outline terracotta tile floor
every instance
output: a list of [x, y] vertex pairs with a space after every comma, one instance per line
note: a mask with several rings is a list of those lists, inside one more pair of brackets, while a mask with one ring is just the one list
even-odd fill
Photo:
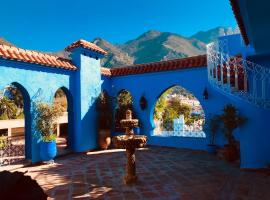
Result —
[[37, 180], [51, 199], [96, 199], [117, 200], [126, 199], [130, 200], [135, 199], [160, 199], [169, 200], [174, 199], [193, 200], [215, 200], [219, 199], [230, 200], [255, 199], [257, 200], [270, 199], [270, 172], [266, 170], [264, 171], [246, 171], [240, 170], [238, 166], [234, 165], [228, 164], [214, 156], [209, 155], [205, 152], [182, 149], [159, 147], [151, 147], [148, 149], [142, 149], [136, 152], [137, 169], [137, 173], [139, 177], [138, 185], [128, 186], [123, 185], [122, 178], [124, 174], [125, 152], [120, 150], [113, 150], [92, 152], [88, 154], [75, 154], [56, 159], [55, 164], [37, 166], [19, 169], [21, 171], [28, 171], [28, 175]]

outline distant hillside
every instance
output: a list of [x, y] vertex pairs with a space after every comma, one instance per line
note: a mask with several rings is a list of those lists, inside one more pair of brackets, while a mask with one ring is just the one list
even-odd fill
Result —
[[3, 38], [0, 37], [0, 45], [3, 44], [4, 45], [15, 46], [15, 45], [8, 41]]
[[108, 67], [112, 68], [135, 64], [173, 59], [205, 54], [206, 50], [206, 44], [214, 40], [215, 40], [229, 30], [228, 28], [219, 27], [206, 31], [201, 31], [188, 38], [177, 34], [166, 32], [161, 32], [153, 30], [144, 33], [136, 39], [129, 41], [123, 44], [114, 45], [107, 41], [101, 38], [96, 38], [93, 42], [99, 46], [104, 49], [109, 53], [102, 61], [102, 65]]
[[[96, 38], [93, 42], [108, 52], [108, 55], [102, 59], [102, 66], [112, 68], [136, 64], [166, 60], [178, 58], [182, 58], [192, 56], [204, 54], [206, 53], [206, 44], [217, 39], [220, 36], [232, 30], [231, 28], [218, 27], [207, 31], [200, 31], [190, 37], [185, 37], [178, 34], [166, 32], [162, 32], [154, 30], [147, 31], [138, 37], [123, 44], [113, 44], [101, 38]], [[57, 52], [48, 52], [46, 53], [57, 55], [63, 57], [68, 57], [68, 53], [63, 51]], [[4, 44], [14, 46], [13, 44], [2, 38], [0, 38], [0, 44]]]
[[197, 33], [191, 36], [191, 38], [194, 38], [203, 42], [207, 44], [215, 40], [220, 36], [222, 36], [229, 31], [233, 29], [229, 28], [221, 27], [216, 27], [218, 28], [211, 29], [207, 31], [200, 31]]
[[98, 38], [94, 40], [95, 45], [96, 44], [103, 49], [108, 52], [108, 54], [104, 60], [103, 58], [103, 66], [111, 67], [128, 65], [132, 65], [134, 62], [134, 58], [129, 55], [128, 54], [128, 53], [117, 47], [117, 46], [110, 43], [103, 39], [99, 38]]

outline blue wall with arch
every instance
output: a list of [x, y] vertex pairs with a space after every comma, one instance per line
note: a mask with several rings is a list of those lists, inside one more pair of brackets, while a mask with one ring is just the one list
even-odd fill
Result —
[[[201, 68], [187, 69], [141, 74], [113, 77], [111, 79], [105, 78], [103, 84], [109, 93], [115, 97], [121, 90], [125, 89], [129, 91], [133, 98], [133, 104], [137, 117], [141, 123], [141, 133], [148, 136], [148, 144], [153, 145], [169, 146], [176, 147], [198, 149], [205, 150], [208, 143], [209, 138], [171, 137], [167, 137], [153, 136], [152, 133], [155, 127], [153, 121], [153, 113], [156, 102], [160, 95], [167, 89], [176, 85], [183, 87], [192, 93], [200, 102], [207, 118], [212, 114], [221, 114], [225, 105], [232, 104], [238, 108], [240, 114], [248, 118], [248, 122], [244, 125], [236, 130], [235, 133], [236, 139], [240, 141], [241, 159], [241, 168], [257, 168], [266, 167], [270, 162], [270, 157], [268, 153], [270, 150], [270, 136], [267, 124], [267, 119], [270, 113], [268, 110], [261, 109], [236, 97], [224, 93], [213, 87], [208, 83], [206, 66]], [[227, 143], [222, 133], [219, 133], [216, 139], [216, 142], [220, 147]], [[147, 107], [145, 110], [141, 110], [139, 103], [141, 96], [144, 96], [147, 100]], [[205, 100], [203, 97], [203, 92], [206, 87], [209, 94], [209, 99]], [[253, 134], [260, 130], [259, 137], [255, 134]]]
[[26, 159], [28, 159], [35, 163], [40, 161], [39, 148], [40, 139], [39, 134], [36, 130], [35, 125], [33, 120], [35, 115], [33, 103], [38, 100], [45, 102], [52, 103], [56, 91], [60, 88], [62, 88], [66, 94], [68, 99], [68, 110], [69, 114], [68, 118], [69, 122], [69, 145], [74, 152], [81, 152], [96, 148], [97, 146], [96, 138], [97, 134], [97, 129], [95, 121], [96, 117], [95, 104], [96, 99], [101, 90], [100, 58], [103, 56], [91, 51], [81, 48], [75, 48], [71, 53], [73, 63], [77, 66], [78, 70], [73, 71], [34, 64], [14, 61], [10, 60], [0, 59], [0, 72], [1, 76], [0, 81], [0, 90], [4, 90], [5, 86], [15, 83], [23, 93], [25, 105], [25, 110], [26, 114], [25, 119], [26, 130], [25, 134], [26, 146], [25, 144]]
[[[75, 48], [71, 53], [72, 62], [76, 65], [77, 71], [72, 71], [33, 64], [0, 59], [0, 91], [8, 85], [12, 83], [18, 84], [26, 99], [31, 100], [26, 105], [26, 140], [27, 145], [26, 150], [26, 157], [34, 163], [40, 161], [39, 152], [39, 140], [35, 135], [36, 133], [33, 121], [34, 114], [33, 109], [33, 103], [37, 97], [44, 101], [51, 103], [56, 90], [63, 87], [67, 95], [70, 107], [69, 110], [70, 136], [71, 147], [74, 152], [82, 152], [97, 148], [97, 135], [96, 110], [95, 106], [96, 100], [102, 90], [106, 90], [110, 96], [116, 97], [119, 92], [124, 89], [129, 91], [133, 98], [133, 105], [137, 116], [141, 123], [141, 133], [147, 135], [149, 139], [148, 144], [156, 145], [180, 147], [205, 150], [209, 138], [167, 137], [151, 136], [154, 129], [153, 117], [154, 109], [156, 102], [162, 93], [167, 89], [176, 85], [183, 87], [192, 93], [200, 102], [205, 112], [206, 118], [211, 114], [216, 114], [221, 113], [223, 108], [226, 104], [231, 103], [239, 109], [240, 113], [248, 118], [248, 123], [241, 127], [236, 132], [237, 138], [240, 142], [241, 154], [241, 167], [246, 168], [258, 168], [267, 166], [270, 162], [270, 137], [268, 125], [269, 120], [269, 110], [262, 109], [235, 97], [224, 93], [210, 85], [207, 78], [207, 66], [179, 70], [111, 77], [101, 76], [100, 69], [100, 59], [95, 59], [103, 57], [89, 50], [81, 48]], [[143, 95], [147, 101], [147, 109], [141, 110], [139, 101]], [[222, 134], [218, 134], [217, 145], [223, 146], [226, 142]], [[210, 98], [206, 101], [203, 97], [203, 92], [206, 87]]]
[[[111, 83], [114, 87], [114, 91], [110, 92], [114, 96], [124, 89], [128, 90], [131, 94], [133, 98], [133, 103], [136, 114], [141, 123], [141, 133], [146, 134], [149, 138], [148, 144], [156, 145], [180, 147], [199, 149], [205, 149], [208, 142], [208, 138], [199, 138], [177, 137], [169, 137], [151, 136], [155, 127], [153, 120], [154, 109], [158, 99], [163, 92], [169, 88], [178, 85], [190, 91], [200, 102], [205, 112], [205, 115], [213, 114], [221, 111], [224, 105], [230, 102], [229, 99], [212, 93], [211, 88], [208, 84], [207, 73], [207, 67], [201, 67], [203, 68], [186, 69], [174, 71], [169, 71], [125, 76], [113, 77]], [[147, 107], [145, 110], [141, 110], [139, 103], [141, 96], [144, 96], [147, 100]], [[206, 87], [209, 92], [209, 99], [206, 101], [203, 97], [203, 92]], [[224, 145], [224, 139], [221, 135], [217, 140], [220, 145]]]

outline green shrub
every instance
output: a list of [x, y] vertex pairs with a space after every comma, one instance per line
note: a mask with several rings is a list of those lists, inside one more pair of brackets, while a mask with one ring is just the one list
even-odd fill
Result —
[[62, 113], [60, 108], [57, 106], [42, 102], [37, 102], [36, 104], [35, 102], [36, 115], [35, 120], [37, 129], [41, 135], [41, 137], [44, 142], [55, 141], [56, 139], [56, 135], [54, 134], [56, 129], [56, 127], [55, 125], [58, 118]]

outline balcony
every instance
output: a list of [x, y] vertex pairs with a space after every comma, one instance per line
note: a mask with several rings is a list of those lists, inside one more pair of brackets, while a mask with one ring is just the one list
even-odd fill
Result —
[[209, 83], [215, 88], [227, 95], [231, 95], [235, 97], [239, 98], [252, 104], [263, 108], [270, 109], [270, 69], [255, 63], [245, 60], [241, 54], [233, 55], [228, 54], [228, 47], [225, 39], [222, 41], [214, 42], [207, 45], [207, 54], [208, 76]]

